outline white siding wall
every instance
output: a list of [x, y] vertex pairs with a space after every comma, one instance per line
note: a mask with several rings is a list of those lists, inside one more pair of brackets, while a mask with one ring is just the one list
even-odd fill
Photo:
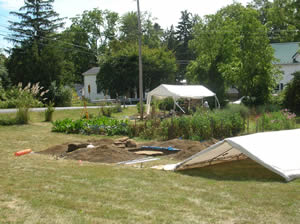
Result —
[[[92, 101], [95, 101], [103, 99], [110, 99], [110, 97], [108, 96], [105, 97], [102, 91], [99, 93], [97, 93], [96, 79], [96, 75], [84, 75], [84, 96]], [[88, 86], [90, 85], [90, 95], [88, 91]]]
[[292, 80], [293, 78], [292, 74], [297, 71], [300, 71], [300, 63], [296, 63], [298, 64], [291, 64], [281, 65], [281, 66], [280, 70], [284, 72], [283, 77], [283, 78], [280, 82], [279, 80], [279, 85], [281, 82], [284, 86]]

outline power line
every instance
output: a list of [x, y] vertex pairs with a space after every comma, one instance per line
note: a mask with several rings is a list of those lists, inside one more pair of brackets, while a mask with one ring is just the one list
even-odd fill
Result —
[[[96, 55], [89, 52], [76, 49], [76, 53], [82, 53], [87, 54], [93, 56], [94, 56]], [[72, 49], [61, 47], [59, 45], [59, 49], [64, 50], [66, 51], [64, 52], [71, 51], [72, 51]], [[0, 35], [1, 36], [8, 38], [9, 36], [1, 34]], [[46, 46], [46, 44], [42, 43], [39, 44]]]

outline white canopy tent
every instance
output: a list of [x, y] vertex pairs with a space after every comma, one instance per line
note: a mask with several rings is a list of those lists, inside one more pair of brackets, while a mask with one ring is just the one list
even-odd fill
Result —
[[179, 106], [176, 102], [177, 100], [181, 98], [194, 99], [202, 99], [208, 97], [215, 97], [215, 99], [217, 107], [220, 107], [220, 105], [217, 97], [216, 94], [211, 91], [205, 87], [200, 85], [170, 85], [162, 84], [148, 93], [147, 96], [147, 114], [151, 113], [150, 112], [150, 106], [152, 98], [155, 97], [162, 99], [164, 98], [171, 97], [173, 98], [176, 105]]
[[294, 130], [290, 130], [271, 132], [258, 133], [250, 135], [228, 138], [215, 144], [208, 148], [177, 164], [166, 165], [164, 170], [180, 170], [205, 166], [228, 161], [236, 160], [247, 157], [255, 161], [270, 170], [280, 175], [288, 181], [296, 178], [300, 178], [300, 129], [296, 129]]

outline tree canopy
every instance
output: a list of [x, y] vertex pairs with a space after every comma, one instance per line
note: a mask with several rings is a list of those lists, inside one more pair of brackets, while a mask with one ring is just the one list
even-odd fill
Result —
[[50, 84], [51, 82], [56, 80], [59, 83], [63, 82], [64, 78], [65, 77], [72, 73], [72, 68], [64, 59], [64, 54], [59, 41], [55, 32], [57, 29], [63, 25], [62, 20], [53, 9], [52, 5], [55, 0], [24, 0], [24, 6], [20, 8], [19, 12], [11, 12], [12, 15], [16, 15], [20, 18], [20, 22], [11, 22], [10, 29], [12, 32], [11, 38], [7, 38], [16, 44], [12, 50], [7, 64], [10, 77], [14, 84], [21, 82], [25, 84], [30, 82], [33, 83], [40, 82], [46, 89]]
[[[112, 96], [119, 96], [127, 94], [134, 96], [134, 92], [138, 89], [138, 48], [137, 44], [129, 44], [125, 42], [114, 43], [114, 47], [110, 52], [106, 54], [102, 61], [100, 61], [100, 71], [97, 77], [97, 84], [98, 88], [105, 90]], [[162, 83], [173, 83], [176, 70], [176, 62], [173, 53], [163, 48], [151, 48], [144, 46], [142, 55], [143, 59], [144, 87], [146, 89], [151, 89]]]
[[258, 19], [258, 14], [255, 10], [244, 7], [240, 4], [235, 3], [220, 10], [214, 15], [206, 16], [204, 21], [199, 23], [196, 27], [194, 35], [195, 39], [191, 41], [190, 47], [196, 50], [197, 58], [188, 67], [188, 71], [187, 75], [190, 82], [195, 83], [202, 83], [216, 92], [219, 98], [224, 99], [224, 95], [226, 87], [233, 86], [237, 88], [241, 94], [257, 98], [255, 103], [261, 104], [267, 101], [275, 84], [277, 72], [272, 63], [275, 60], [273, 56], [273, 51], [269, 43], [266, 28], [262, 25]]

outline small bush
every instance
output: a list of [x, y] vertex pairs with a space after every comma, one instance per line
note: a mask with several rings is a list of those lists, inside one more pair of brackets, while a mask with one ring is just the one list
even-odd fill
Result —
[[72, 90], [70, 87], [66, 86], [58, 85], [58, 87], [55, 81], [53, 82], [52, 82], [49, 88], [49, 92], [47, 96], [49, 101], [54, 102], [54, 105], [58, 107], [68, 107], [72, 106]]
[[248, 107], [242, 104], [238, 105], [239, 104], [228, 104], [225, 109], [229, 112], [232, 113], [239, 113], [244, 119], [248, 117], [250, 115], [250, 111]]
[[101, 112], [103, 116], [107, 117], [111, 117], [113, 110], [111, 107], [101, 107]]
[[47, 110], [46, 108], [44, 115], [45, 115], [45, 121], [47, 122], [51, 122], [53, 117], [53, 114], [55, 110], [54, 105], [54, 103], [50, 102], [49, 103], [47, 106]]
[[118, 113], [122, 112], [122, 108], [120, 103], [115, 104], [112, 108], [112, 112], [114, 113]]
[[173, 98], [169, 97], [162, 100], [159, 100], [158, 102], [158, 106], [160, 110], [165, 110], [169, 111], [173, 109], [174, 107], [174, 102]]

